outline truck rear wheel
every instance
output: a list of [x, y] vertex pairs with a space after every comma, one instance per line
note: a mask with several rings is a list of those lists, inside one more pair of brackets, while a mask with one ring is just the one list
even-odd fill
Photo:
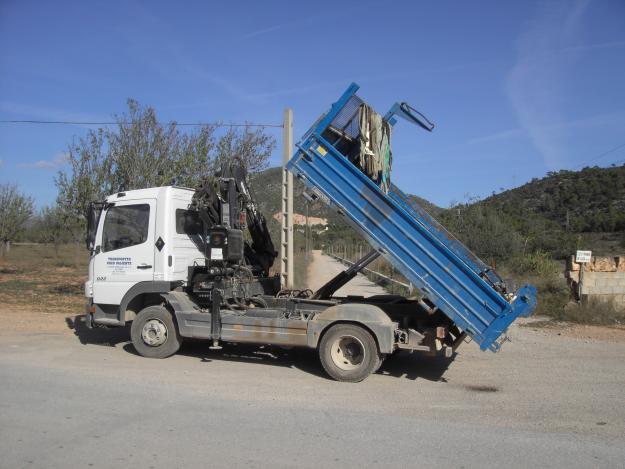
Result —
[[138, 353], [144, 357], [153, 358], [166, 358], [176, 353], [180, 347], [182, 340], [174, 323], [172, 315], [164, 306], [158, 305], [154, 305], [143, 308], [134, 320], [131, 327], [131, 338], [133, 345]]
[[322, 338], [319, 347], [320, 360], [325, 371], [335, 380], [347, 382], [359, 382], [378, 369], [381, 359], [376, 342], [372, 335], [365, 328], [352, 324], [337, 324], [329, 329]]

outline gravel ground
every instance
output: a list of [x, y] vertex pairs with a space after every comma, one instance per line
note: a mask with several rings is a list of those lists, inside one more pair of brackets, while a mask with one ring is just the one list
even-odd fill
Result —
[[442, 467], [506, 466], [511, 467], [622, 467], [625, 460], [625, 344], [555, 335], [553, 331], [514, 326], [511, 332], [513, 340], [498, 354], [480, 352], [474, 344], [465, 344], [453, 361], [435, 360], [404, 353], [387, 361], [379, 373], [356, 385], [327, 380], [313, 351], [230, 345], [219, 351], [210, 351], [204, 343], [186, 343], [179, 354], [166, 360], [151, 360], [136, 356], [124, 329], [89, 331], [78, 323], [77, 328], [55, 333], [2, 332], [0, 342], [0, 467], [118, 467], [123, 464], [141, 467], [201, 467], [212, 466], [281, 467], [345, 467], [437, 464]]
[[440, 467], [625, 467], [625, 330], [552, 324], [545, 328], [527, 321], [510, 329], [511, 341], [497, 354], [481, 352], [475, 344], [464, 344], [452, 360], [433, 359], [405, 352], [386, 361], [380, 371], [359, 384], [337, 383], [326, 378], [314, 351], [227, 345], [220, 351], [210, 351], [205, 343], [185, 343], [179, 354], [163, 361], [138, 357], [128, 342], [128, 329], [90, 331], [71, 316], [0, 310], [0, 414], [0, 467], [264, 467], [395, 467], [436, 465]]
[[[315, 291], [335, 276], [346, 269], [347, 266], [332, 258], [323, 254], [320, 250], [312, 250], [312, 261], [309, 266], [307, 279], [309, 284], [309, 288]], [[345, 296], [354, 295], [369, 296], [381, 294], [387, 294], [386, 290], [380, 286], [372, 282], [362, 274], [360, 273], [347, 284], [336, 292], [335, 296]]]

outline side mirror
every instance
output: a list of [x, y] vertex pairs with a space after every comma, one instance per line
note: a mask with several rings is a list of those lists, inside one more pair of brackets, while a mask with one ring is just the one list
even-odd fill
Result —
[[86, 248], [90, 251], [94, 251], [95, 242], [95, 238], [100, 215], [102, 211], [103, 205], [102, 203], [90, 203], [88, 211], [87, 218]]

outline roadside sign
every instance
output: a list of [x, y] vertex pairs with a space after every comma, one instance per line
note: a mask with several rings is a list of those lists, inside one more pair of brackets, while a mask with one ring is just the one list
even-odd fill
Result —
[[591, 261], [592, 251], [586, 251], [578, 250], [576, 253], [576, 263], [590, 263]]

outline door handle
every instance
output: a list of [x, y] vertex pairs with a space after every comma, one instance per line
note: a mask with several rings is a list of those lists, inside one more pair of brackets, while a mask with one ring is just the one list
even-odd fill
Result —
[[148, 269], [152, 268], [152, 265], [142, 264], [141, 264], [137, 266], [137, 269]]

